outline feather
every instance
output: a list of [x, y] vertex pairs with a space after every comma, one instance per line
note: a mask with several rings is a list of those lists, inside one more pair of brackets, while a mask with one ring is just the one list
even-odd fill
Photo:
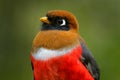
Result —
[[100, 80], [100, 73], [99, 68], [93, 56], [90, 51], [85, 44], [81, 38], [80, 43], [80, 44], [82, 48], [82, 57], [80, 59], [84, 65], [88, 70], [94, 78], [96, 80]]

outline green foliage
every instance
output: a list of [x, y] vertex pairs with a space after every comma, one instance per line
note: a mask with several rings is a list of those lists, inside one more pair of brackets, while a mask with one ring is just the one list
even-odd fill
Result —
[[47, 11], [55, 9], [62, 9], [70, 11], [76, 16], [80, 24], [80, 28], [79, 29], [81, 34], [87, 43], [90, 49], [94, 55], [100, 67], [101, 73], [101, 80], [120, 80], [120, 66], [119, 62], [120, 58], [119, 59], [120, 53], [119, 49], [120, 41], [120, 1], [118, 0], [58, 0], [45, 0], [15, 0], [1, 0], [0, 3], [0, 79], [3, 80], [32, 80], [32, 70], [31, 68], [29, 55], [30, 53], [32, 41], [34, 37], [39, 30], [41, 24], [39, 20], [39, 18], [45, 15]]

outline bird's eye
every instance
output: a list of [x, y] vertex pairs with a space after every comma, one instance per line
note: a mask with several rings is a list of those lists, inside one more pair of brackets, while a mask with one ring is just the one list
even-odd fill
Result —
[[66, 25], [66, 21], [63, 19], [59, 20], [57, 22], [58, 25], [62, 26]]

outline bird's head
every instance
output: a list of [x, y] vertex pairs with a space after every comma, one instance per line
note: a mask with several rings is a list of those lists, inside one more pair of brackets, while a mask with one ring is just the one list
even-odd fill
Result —
[[78, 36], [78, 23], [74, 15], [71, 13], [67, 11], [63, 10], [51, 10], [53, 11], [49, 11], [46, 15], [45, 17], [40, 18], [41, 23], [42, 21], [42, 26], [40, 31], [37, 35], [33, 41], [33, 48], [38, 48], [42, 47], [50, 49], [59, 49], [64, 47], [73, 45], [78, 44], [79, 40], [78, 39], [79, 34]]
[[71, 13], [67, 11], [63, 10], [51, 10], [53, 11], [49, 11], [46, 15], [45, 17], [40, 18], [40, 21], [43, 22], [41, 30], [60, 30], [67, 31], [78, 32], [78, 23], [74, 15]]

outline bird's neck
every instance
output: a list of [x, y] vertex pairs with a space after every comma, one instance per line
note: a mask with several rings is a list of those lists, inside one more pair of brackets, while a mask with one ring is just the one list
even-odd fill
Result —
[[49, 30], [47, 31], [41, 31], [38, 33], [33, 41], [33, 46], [32, 44], [33, 50], [33, 51], [37, 49], [42, 47], [48, 49], [54, 50], [63, 48], [64, 47], [68, 47], [73, 46], [79, 44], [79, 42], [78, 37], [79, 37], [77, 33], [73, 33], [69, 31], [65, 31], [53, 30]]

